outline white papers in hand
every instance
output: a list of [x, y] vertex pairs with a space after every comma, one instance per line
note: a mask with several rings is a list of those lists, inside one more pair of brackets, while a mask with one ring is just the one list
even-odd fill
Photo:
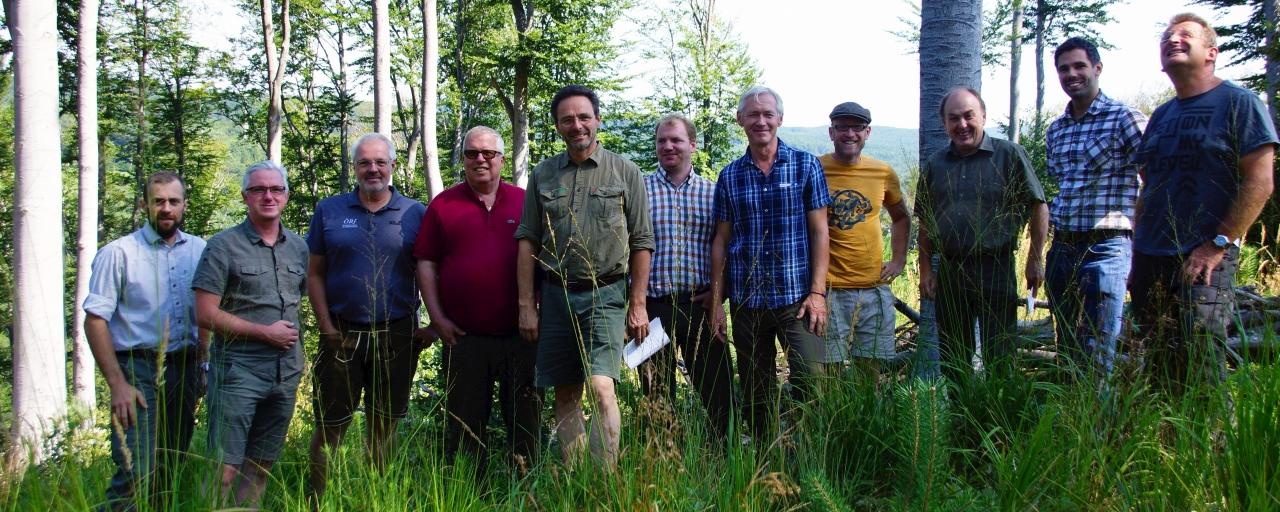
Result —
[[670, 342], [670, 338], [666, 335], [659, 318], [654, 317], [649, 324], [649, 334], [640, 344], [633, 339], [624, 346], [624, 361], [629, 368], [634, 369]]

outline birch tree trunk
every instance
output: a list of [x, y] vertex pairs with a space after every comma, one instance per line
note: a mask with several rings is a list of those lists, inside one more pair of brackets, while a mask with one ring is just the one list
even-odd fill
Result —
[[374, 24], [374, 131], [383, 134], [391, 134], [392, 96], [390, 65], [389, 5], [387, 0], [373, 0]]
[[83, 328], [85, 313], [82, 306], [87, 295], [92, 262], [98, 243], [98, 147], [97, 80], [98, 64], [96, 43], [99, 0], [81, 0], [79, 9], [78, 72], [78, 111], [79, 185], [76, 295], [74, 303], [72, 385], [75, 404], [91, 416], [96, 406], [95, 365]]
[[280, 14], [282, 36], [280, 49], [278, 55], [275, 42], [275, 29], [272, 17], [273, 10], [271, 0], [260, 0], [260, 6], [263, 30], [264, 48], [267, 64], [267, 78], [270, 90], [268, 120], [268, 158], [280, 164], [282, 157], [282, 125], [283, 111], [282, 88], [284, 73], [289, 57], [291, 30], [289, 18], [290, 0], [282, 0]]
[[56, 65], [58, 41], [55, 2], [6, 0], [5, 4], [13, 47], [14, 99], [14, 153], [16, 173], [15, 207], [13, 212], [15, 289], [13, 339], [13, 413], [11, 467], [20, 468], [31, 462], [41, 462], [47, 454], [43, 444], [65, 415], [67, 401], [63, 304], [62, 205], [62, 187], [58, 114], [58, 73]]
[[430, 197], [434, 199], [444, 188], [439, 162], [437, 140], [438, 71], [439, 49], [439, 36], [437, 6], [437, 0], [422, 0], [424, 47], [422, 78], [421, 135], [422, 158], [429, 186]]

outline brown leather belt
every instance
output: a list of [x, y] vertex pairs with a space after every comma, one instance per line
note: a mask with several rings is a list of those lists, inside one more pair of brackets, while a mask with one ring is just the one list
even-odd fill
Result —
[[1110, 238], [1123, 237], [1127, 238], [1131, 236], [1131, 231], [1118, 229], [1097, 229], [1086, 231], [1072, 231], [1058, 230], [1054, 232], [1054, 241], [1072, 245], [1084, 243], [1097, 243]]
[[611, 276], [598, 277], [593, 279], [572, 279], [564, 280], [557, 276], [551, 273], [547, 273], [546, 282], [564, 289], [571, 292], [578, 292], [589, 291], [612, 284], [619, 281], [625, 277], [625, 274], [619, 274]]

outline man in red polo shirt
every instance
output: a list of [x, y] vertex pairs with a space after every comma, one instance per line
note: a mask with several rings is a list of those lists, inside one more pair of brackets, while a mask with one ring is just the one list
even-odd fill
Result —
[[501, 181], [504, 145], [501, 136], [491, 128], [478, 125], [467, 132], [464, 141], [465, 182], [447, 189], [432, 200], [424, 216], [413, 253], [418, 260], [417, 280], [432, 322], [444, 343], [442, 358], [445, 380], [446, 457], [452, 460], [459, 452], [474, 459], [478, 474], [484, 475], [487, 464], [485, 427], [490, 416], [494, 382], [499, 383], [502, 414], [506, 424], [508, 449], [529, 468], [535, 463], [539, 445], [542, 396], [533, 382], [536, 345], [523, 341], [518, 332], [516, 264], [517, 242], [513, 235], [520, 221], [524, 198], [524, 190]]

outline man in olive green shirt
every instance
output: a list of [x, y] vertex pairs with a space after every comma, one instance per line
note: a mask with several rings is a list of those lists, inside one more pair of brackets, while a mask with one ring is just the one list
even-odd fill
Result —
[[[936, 298], [937, 320], [945, 373], [951, 381], [970, 372], [975, 349], [974, 320], [980, 325], [984, 366], [991, 369], [1010, 366], [1015, 347], [1017, 291], [1013, 257], [1024, 225], [1030, 221], [1030, 245], [1025, 271], [1028, 288], [1034, 292], [1045, 279], [1041, 256], [1048, 228], [1048, 212], [1041, 185], [1024, 149], [1017, 144], [985, 135], [985, 104], [974, 89], [958, 87], [945, 94], [939, 111], [952, 143], [929, 157], [923, 164], [917, 186], [915, 209], [920, 221], [919, 250], [921, 298]], [[931, 254], [941, 255], [937, 277], [932, 273]]]
[[303, 369], [303, 351], [300, 342], [299, 305], [304, 295], [309, 252], [303, 237], [284, 227], [280, 218], [290, 196], [285, 169], [269, 160], [250, 165], [242, 179], [242, 196], [247, 208], [247, 220], [210, 238], [190, 286], [195, 290], [197, 324], [216, 333], [211, 347], [209, 392], [206, 401], [209, 411], [208, 443], [212, 457], [222, 464], [221, 478], [222, 498], [230, 498], [235, 505], [256, 508], [268, 481], [270, 470], [281, 453], [292, 416]]
[[[608, 467], [616, 467], [620, 429], [620, 414], [614, 387], [619, 377], [625, 326], [627, 334], [642, 340], [648, 333], [646, 296], [651, 254], [656, 245], [640, 170], [634, 163], [601, 147], [596, 137], [600, 120], [598, 96], [585, 86], [569, 85], [557, 92], [550, 104], [558, 132], [569, 149], [537, 165], [529, 181], [521, 222], [514, 235], [519, 241], [517, 272], [520, 333], [526, 340], [537, 343], [536, 386], [554, 388], [556, 428], [565, 460], [576, 461], [588, 444], [581, 402], [586, 382], [590, 383], [595, 409], [589, 446], [593, 455]], [[534, 260], [540, 262], [545, 273], [539, 308], [534, 291]], [[629, 308], [627, 304], [628, 268], [631, 282]]]

